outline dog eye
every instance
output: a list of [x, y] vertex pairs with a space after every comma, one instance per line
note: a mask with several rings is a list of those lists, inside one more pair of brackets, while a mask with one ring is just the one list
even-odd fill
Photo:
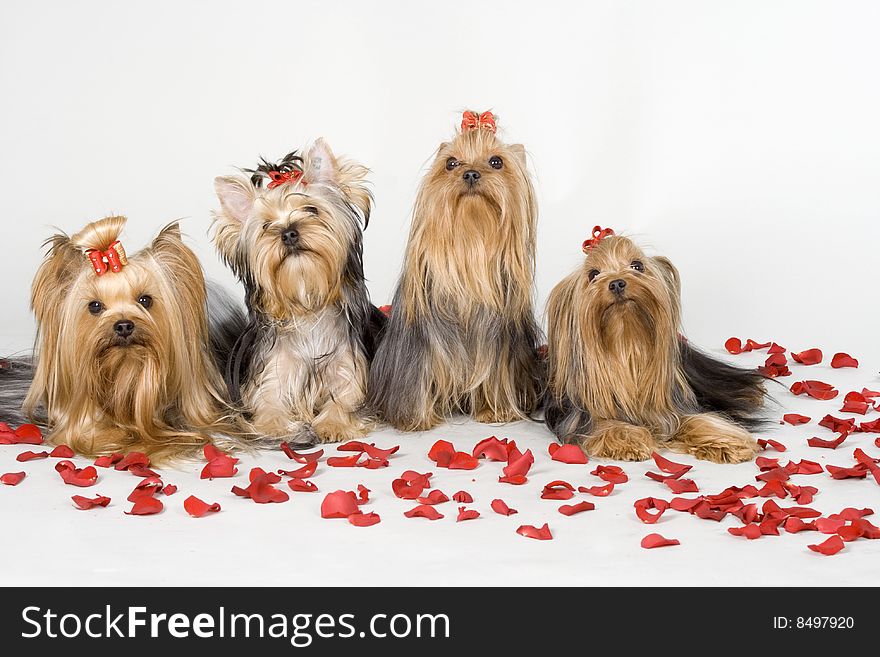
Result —
[[318, 209], [316, 207], [312, 206], [304, 206], [303, 205], [302, 210], [310, 214], [314, 215], [318, 215], [319, 213]]
[[588, 279], [591, 283], [595, 277], [601, 272], [597, 271], [599, 270], [593, 269], [588, 273]]
[[644, 266], [642, 262], [638, 260], [634, 260], [630, 265], [630, 268], [636, 271], [640, 272], [644, 272]]
[[100, 314], [104, 309], [104, 305], [100, 301], [94, 300], [88, 303], [88, 309], [91, 314], [96, 315]]
[[446, 162], [446, 170], [450, 171], [456, 168], [460, 164], [458, 160], [453, 157], [449, 157]]
[[502, 169], [503, 165], [503, 160], [498, 156], [492, 156], [488, 161], [490, 166], [495, 169], [498, 170]]
[[138, 297], [137, 302], [140, 305], [145, 309], [149, 309], [153, 304], [153, 300], [151, 296], [147, 295], [142, 295]]

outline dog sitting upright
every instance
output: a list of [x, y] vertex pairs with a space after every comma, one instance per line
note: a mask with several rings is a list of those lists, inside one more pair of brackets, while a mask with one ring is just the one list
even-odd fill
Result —
[[[149, 454], [154, 462], [187, 455], [208, 441], [237, 435], [222, 378], [212, 349], [221, 346], [209, 336], [206, 285], [197, 256], [183, 243], [177, 223], [164, 228], [147, 248], [128, 256], [118, 239], [127, 219], [115, 215], [91, 223], [72, 236], [57, 234], [46, 243], [51, 247], [32, 285], [32, 305], [37, 321], [35, 367], [13, 366], [1, 377], [4, 401], [14, 398], [29, 384], [23, 407], [25, 416], [48, 426], [50, 443], [64, 444], [85, 455], [134, 450]], [[19, 422], [24, 418], [11, 410], [17, 403], [3, 410], [2, 417]]]
[[220, 253], [245, 286], [250, 323], [235, 345], [226, 376], [233, 399], [240, 403], [255, 431], [263, 436], [286, 439], [301, 443], [339, 441], [364, 436], [372, 426], [363, 409], [369, 363], [374, 351], [374, 337], [385, 318], [370, 302], [363, 275], [361, 225], [366, 228], [373, 199], [365, 184], [366, 168], [343, 158], [336, 158], [325, 142], [319, 139], [303, 157], [294, 152], [275, 165], [265, 161], [248, 176], [218, 177], [214, 185], [223, 210], [215, 214], [215, 243]]
[[630, 239], [596, 227], [584, 245], [585, 263], [554, 288], [548, 301], [549, 394], [545, 415], [547, 424], [562, 441], [579, 442], [587, 454], [623, 460], [647, 460], [656, 448], [665, 447], [716, 462], [741, 462], [753, 459], [758, 445], [746, 428], [757, 424], [755, 413], [762, 404], [765, 392], [760, 373], [730, 366], [695, 349], [680, 335], [680, 287], [678, 271], [667, 258], [646, 256]]
[[522, 144], [507, 145], [498, 138], [493, 114], [465, 112], [460, 131], [452, 141], [441, 145], [419, 191], [415, 204], [402, 275], [394, 296], [389, 323], [383, 333], [370, 374], [370, 404], [384, 420], [400, 430], [417, 431], [429, 429], [455, 413], [467, 413], [482, 422], [495, 423], [527, 418], [539, 401], [542, 379], [537, 350], [538, 330], [533, 311], [533, 286], [536, 228], [536, 204]]

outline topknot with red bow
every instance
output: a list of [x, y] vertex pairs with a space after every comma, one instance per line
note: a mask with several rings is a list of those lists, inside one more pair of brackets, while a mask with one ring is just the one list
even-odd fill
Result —
[[252, 174], [251, 183], [258, 188], [262, 187], [263, 179], [268, 179], [267, 188], [272, 189], [284, 184], [301, 182], [305, 184], [303, 178], [303, 158], [295, 151], [288, 153], [279, 163], [272, 163], [261, 157], [261, 163], [254, 169], [243, 169]]
[[606, 237], [615, 235], [614, 229], [608, 228], [603, 228], [597, 225], [592, 229], [592, 236], [583, 242], [582, 247], [583, 252], [587, 254]]
[[461, 132], [466, 132], [479, 129], [484, 129], [496, 134], [497, 129], [494, 114], [490, 111], [486, 111], [480, 114], [468, 110], [463, 113], [461, 125]]
[[101, 276], [109, 270], [118, 273], [122, 270], [122, 267], [128, 264], [126, 253], [120, 241], [116, 240], [106, 250], [94, 249], [88, 249], [85, 253], [86, 257], [91, 263], [96, 275]]

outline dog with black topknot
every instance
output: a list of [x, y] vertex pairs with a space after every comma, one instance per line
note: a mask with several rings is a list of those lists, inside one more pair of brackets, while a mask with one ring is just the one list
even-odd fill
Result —
[[364, 436], [373, 424], [363, 409], [369, 365], [374, 352], [374, 339], [385, 318], [371, 303], [364, 280], [362, 256], [362, 232], [369, 219], [373, 199], [366, 185], [367, 167], [334, 155], [324, 140], [317, 140], [303, 155], [293, 152], [276, 165], [265, 160], [248, 175], [217, 177], [214, 185], [222, 209], [215, 214], [214, 241], [220, 255], [244, 284], [249, 317], [247, 329], [240, 335], [225, 374], [232, 398], [239, 403], [248, 422], [257, 434], [301, 443], [341, 441]]

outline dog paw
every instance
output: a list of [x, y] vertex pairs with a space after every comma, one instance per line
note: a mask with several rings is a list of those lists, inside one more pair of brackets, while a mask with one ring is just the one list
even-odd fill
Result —
[[590, 455], [596, 457], [627, 461], [644, 461], [650, 459], [656, 447], [653, 436], [647, 428], [621, 423], [614, 423], [600, 428], [595, 434], [586, 438], [582, 444], [583, 449]]
[[503, 424], [517, 421], [522, 418], [516, 413], [508, 410], [496, 411], [489, 409], [481, 409], [474, 413], [474, 418], [477, 422], [489, 424]]
[[753, 441], [751, 445], [746, 441], [718, 441], [720, 442], [688, 447], [687, 451], [698, 459], [718, 463], [732, 464], [746, 462], [753, 460], [759, 451], [757, 442]]
[[319, 424], [314, 424], [312, 428], [319, 443], [326, 443], [343, 442], [364, 437], [370, 433], [371, 426], [359, 421], [344, 422], [326, 421]]

